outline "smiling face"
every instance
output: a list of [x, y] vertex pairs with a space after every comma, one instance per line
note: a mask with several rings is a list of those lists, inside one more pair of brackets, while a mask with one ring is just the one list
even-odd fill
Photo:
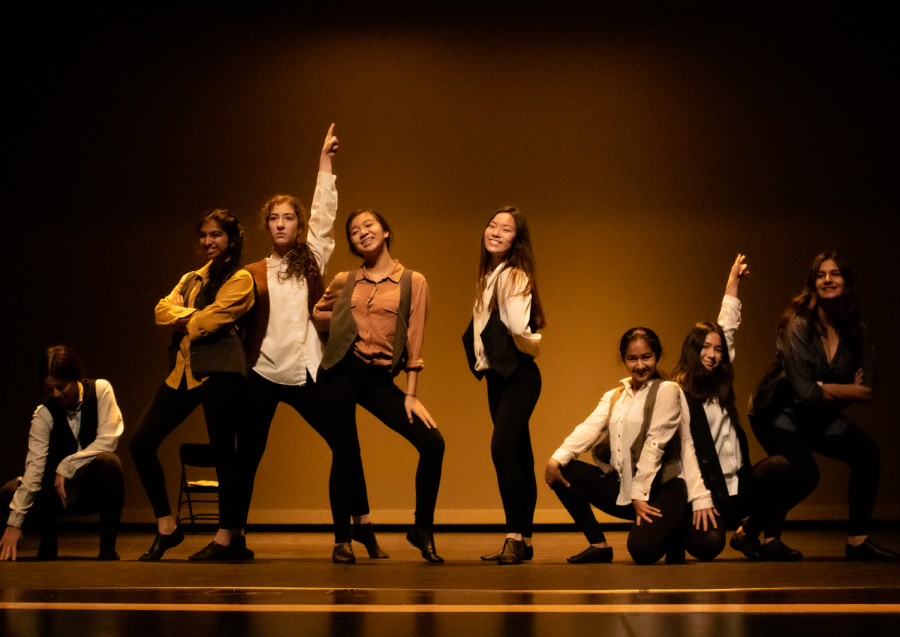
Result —
[[828, 259], [821, 264], [817, 273], [816, 282], [816, 291], [817, 295], [820, 300], [830, 300], [839, 298], [844, 294], [845, 286], [844, 279], [836, 262], [832, 259]]
[[485, 249], [491, 256], [494, 264], [498, 264], [505, 260], [513, 245], [516, 236], [515, 223], [513, 216], [510, 213], [502, 212], [497, 214], [492, 218], [484, 232], [484, 245]]
[[362, 212], [354, 217], [351, 222], [349, 228], [350, 239], [357, 253], [365, 258], [379, 254], [385, 245], [385, 241], [390, 235], [386, 232], [373, 214], [369, 212]]
[[658, 361], [656, 355], [645, 340], [641, 339], [636, 339], [629, 343], [624, 353], [623, 360], [626, 368], [631, 375], [632, 381], [632, 387], [634, 391], [638, 391], [646, 382], [655, 376]]
[[225, 261], [229, 258], [229, 237], [222, 229], [218, 222], [209, 218], [208, 220], [203, 223], [199, 232], [199, 240], [201, 248], [204, 252], [207, 258], [217, 263], [221, 263]]
[[71, 411], [77, 406], [80, 395], [79, 381], [68, 379], [60, 379], [51, 375], [45, 378], [45, 389], [49, 397], [63, 407]]
[[710, 371], [716, 368], [721, 363], [723, 352], [721, 338], [717, 332], [711, 332], [706, 335], [700, 354], [700, 359], [703, 366]]

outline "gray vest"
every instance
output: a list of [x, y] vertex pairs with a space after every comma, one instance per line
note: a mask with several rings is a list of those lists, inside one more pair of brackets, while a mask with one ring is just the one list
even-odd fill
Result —
[[[658, 391], [661, 384], [661, 379], [657, 379], [649, 389], [644, 409], [642, 426], [630, 449], [632, 477], [636, 471], [637, 465], [640, 458], [652, 418]], [[621, 386], [612, 395], [606, 422], [606, 426], [591, 451], [594, 461], [604, 475], [613, 470], [610, 464], [611, 452], [609, 436], [609, 422], [615, 405], [625, 390], [625, 386]], [[676, 477], [681, 471], [680, 463], [681, 447], [679, 433], [677, 432], [667, 444], [661, 462], [661, 467], [656, 478], [663, 484]]]
[[[352, 313], [351, 300], [356, 281], [357, 271], [350, 271], [345, 285], [335, 302], [329, 328], [329, 338], [322, 358], [321, 369], [326, 370], [340, 362], [352, 347], [358, 336], [358, 327]], [[400, 296], [392, 355], [391, 374], [395, 377], [403, 368], [408, 358], [406, 343], [407, 339], [407, 329], [411, 306], [411, 282], [413, 271], [405, 267], [400, 280]]]

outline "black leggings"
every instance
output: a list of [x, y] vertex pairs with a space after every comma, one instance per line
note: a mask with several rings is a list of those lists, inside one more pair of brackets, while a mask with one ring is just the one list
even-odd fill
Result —
[[341, 421], [329, 419], [322, 392], [307, 372], [307, 382], [304, 386], [282, 385], [270, 381], [251, 370], [247, 383], [246, 414], [238, 427], [236, 460], [237, 474], [235, 481], [236, 496], [237, 526], [245, 527], [251, 502], [256, 472], [264, 453], [272, 420], [279, 402], [286, 403], [295, 409], [325, 441], [332, 451], [333, 459], [329, 479], [329, 497], [335, 529], [336, 542], [351, 542], [351, 526], [349, 520], [351, 515], [364, 515], [369, 513], [366, 487], [355, 429], [344, 431], [340, 430]]
[[505, 379], [491, 369], [484, 375], [487, 380], [489, 408], [494, 427], [491, 443], [491, 453], [496, 472], [506, 519], [506, 532], [532, 537], [534, 512], [537, 500], [537, 488], [534, 470], [534, 459], [529, 430], [529, 421], [541, 393], [541, 374], [536, 364], [531, 361], [520, 366], [509, 378]]
[[737, 494], [729, 497], [731, 516], [722, 514], [717, 520], [718, 528], [709, 525], [706, 531], [694, 528], [691, 507], [687, 512], [685, 549], [698, 560], [712, 560], [721, 553], [725, 546], [728, 527], [734, 528], [745, 518], [743, 529], [750, 537], [757, 537], [762, 530], [765, 538], [780, 538], [786, 516], [790, 507], [789, 498], [791, 490], [792, 471], [789, 462], [782, 456], [770, 456], [753, 466], [749, 475], [740, 474]]
[[785, 456], [792, 468], [792, 487], [788, 501], [789, 509], [794, 507], [813, 492], [818, 484], [820, 475], [813, 452], [839, 460], [851, 467], [848, 488], [849, 516], [849, 535], [854, 536], [868, 534], [880, 479], [880, 451], [876, 442], [855, 424], [850, 423], [842, 434], [822, 436], [806, 436], [771, 425], [767, 419], [751, 415], [750, 420], [755, 435], [768, 454]]
[[143, 486], [150, 500], [155, 516], [160, 518], [171, 514], [163, 470], [156, 453], [164, 439], [173, 431], [202, 403], [209, 437], [216, 463], [215, 467], [220, 489], [219, 498], [219, 528], [227, 529], [239, 527], [233, 505], [235, 492], [233, 487], [236, 432], [243, 408], [245, 379], [236, 373], [217, 373], [210, 376], [198, 387], [188, 390], [183, 376], [178, 390], [163, 384], [144, 413], [129, 443], [129, 448]]
[[[360, 405], [389, 427], [412, 443], [419, 453], [419, 460], [415, 478], [416, 492], [415, 525], [428, 532], [432, 532], [435, 506], [440, 483], [445, 445], [440, 431], [429, 427], [414, 414], [412, 424], [408, 418], [405, 407], [405, 393], [395, 386], [387, 366], [366, 365], [351, 350], [340, 363], [328, 370], [322, 370], [319, 379], [334, 427], [347, 437], [334, 443], [348, 446], [357, 454], [359, 446], [356, 430], [356, 404]], [[361, 474], [352, 478], [355, 483], [364, 479]]]
[[[124, 489], [123, 474], [119, 458], [112, 452], [101, 452], [89, 463], [78, 470], [72, 479], [67, 479], [65, 484], [67, 504], [64, 508], [51, 482], [46, 483], [37, 494], [25, 518], [25, 527], [39, 529], [45, 537], [55, 539], [57, 531], [57, 520], [72, 515], [87, 515], [100, 514], [100, 529], [101, 549], [114, 550], [124, 499]], [[9, 506], [18, 487], [18, 480], [14, 479], [4, 485], [0, 491], [0, 507], [9, 512]]]
[[[592, 504], [607, 514], [623, 519], [636, 520], [636, 513], [632, 504], [624, 506], [615, 504], [621, 490], [618, 475], [612, 471], [604, 476], [597, 466], [574, 459], [562, 469], [562, 474], [569, 483], [569, 488], [558, 482], [554, 486], [554, 491], [590, 544], [598, 544], [606, 541], [601, 525], [597, 520], [591, 507]], [[652, 524], [642, 520], [639, 526], [636, 522], [630, 529], [626, 547], [637, 564], [652, 564], [665, 556], [673, 540], [682, 543], [680, 536], [686, 511], [687, 491], [684, 479], [674, 478], [661, 485], [655, 481], [651, 487], [649, 504], [660, 510], [662, 516], [653, 518]]]

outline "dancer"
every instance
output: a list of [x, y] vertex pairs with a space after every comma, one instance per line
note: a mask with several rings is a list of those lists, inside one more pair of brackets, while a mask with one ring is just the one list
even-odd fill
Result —
[[[702, 477], [708, 494], [693, 502], [694, 515], [686, 539], [686, 550], [700, 560], [713, 560], [725, 547], [725, 524], [739, 527], [729, 543], [752, 560], [795, 561], [802, 559], [801, 553], [788, 547], [779, 540], [788, 508], [790, 466], [783, 456], [771, 456], [751, 466], [747, 437], [739, 422], [734, 393], [734, 335], [740, 323], [741, 303], [738, 297], [740, 279], [750, 273], [744, 256], [739, 254], [731, 267], [717, 323], [704, 322], [696, 324], [685, 340], [679, 360], [672, 373], [673, 380], [681, 386], [688, 403], [692, 438]], [[701, 512], [714, 504], [713, 516], [703, 517]], [[764, 531], [765, 543], [761, 545], [757, 536]]]
[[[372, 558], [388, 558], [378, 545], [370, 522], [366, 490], [358, 449], [355, 454], [342, 443], [346, 436], [330, 425], [321, 393], [316, 382], [323, 346], [312, 320], [312, 309], [324, 290], [322, 276], [335, 245], [334, 224], [337, 207], [337, 194], [331, 161], [339, 149], [333, 123], [326, 137], [319, 160], [319, 172], [310, 214], [308, 219], [299, 201], [287, 195], [277, 195], [266, 202], [261, 212], [261, 221], [273, 239], [272, 255], [245, 268], [254, 276], [257, 294], [254, 310], [249, 314], [248, 333], [245, 343], [248, 364], [247, 413], [238, 429], [236, 463], [238, 472], [235, 484], [238, 495], [238, 526], [246, 526], [256, 472], [264, 453], [271, 423], [279, 401], [290, 405], [325, 439], [332, 451], [333, 460], [329, 481], [329, 491], [336, 535], [335, 545], [350, 542], [351, 536], [364, 544]], [[349, 519], [352, 512], [359, 523], [350, 530]]]
[[42, 531], [37, 557], [41, 560], [53, 560], [57, 558], [58, 519], [66, 516], [100, 514], [100, 548], [97, 560], [119, 560], [115, 547], [124, 498], [123, 476], [120, 461], [114, 452], [123, 430], [123, 421], [110, 383], [104, 379], [93, 380], [85, 379], [81, 359], [73, 348], [63, 345], [47, 348], [40, 360], [38, 372], [48, 397], [37, 409], [32, 419], [24, 475], [4, 485], [0, 494], [0, 506], [10, 507], [5, 531], [0, 542], [0, 560], [16, 560], [23, 539], [22, 528], [25, 521]]
[[523, 213], [513, 207], [504, 207], [494, 213], [483, 232], [478, 281], [473, 316], [463, 338], [469, 365], [477, 379], [487, 378], [489, 408], [494, 427], [491, 445], [491, 453], [497, 476], [506, 519], [506, 539], [501, 550], [482, 556], [482, 560], [494, 560], [501, 564], [517, 564], [533, 558], [532, 531], [537, 494], [529, 421], [541, 392], [541, 374], [534, 360], [538, 355], [541, 336], [535, 333], [546, 325], [536, 284], [534, 259], [527, 222]]
[[[371, 210], [356, 210], [346, 221], [346, 234], [352, 253], [365, 260], [358, 270], [338, 274], [313, 310], [317, 328], [330, 334], [321, 365], [320, 376], [334, 426], [341, 432], [354, 432], [341, 443], [359, 454], [356, 432], [356, 404], [360, 405], [415, 446], [420, 455], [416, 475], [416, 500], [415, 525], [407, 535], [407, 540], [419, 549], [426, 560], [437, 564], [444, 561], [436, 552], [433, 535], [434, 511], [440, 483], [444, 446], [443, 438], [430, 414], [417, 398], [417, 380], [424, 365], [421, 355], [428, 301], [428, 285], [421, 274], [407, 269], [389, 254], [393, 231], [383, 216]], [[347, 542], [335, 546], [335, 561], [352, 561], [352, 546]], [[407, 372], [406, 393], [397, 387], [391, 379], [403, 369]]]
[[[596, 409], [565, 441], [549, 460], [545, 472], [545, 479], [588, 539], [590, 547], [567, 560], [571, 563], [607, 563], [613, 560], [613, 550], [606, 541], [604, 533], [591, 508], [592, 504], [611, 516], [636, 520], [629, 533], [627, 547], [637, 564], [652, 564], [665, 555], [667, 564], [684, 562], [684, 543], [683, 524], [687, 502], [693, 502], [704, 494], [688, 425], [686, 404], [678, 384], [663, 380], [656, 367], [663, 349], [657, 335], [649, 328], [637, 327], [626, 331], [619, 343], [620, 357], [630, 375], [618, 388], [607, 392]], [[591, 448], [597, 466], [575, 459], [577, 455]], [[697, 512], [708, 519], [714, 514], [709, 507]], [[686, 461], [683, 475], [681, 467], [682, 450]]]
[[751, 402], [750, 420], [753, 431], [767, 453], [785, 456], [790, 464], [793, 476], [789, 504], [792, 508], [812, 493], [819, 481], [819, 471], [812, 452], [837, 459], [851, 467], [848, 491], [849, 511], [849, 534], [844, 553], [849, 560], [898, 560], [898, 554], [874, 543], [868, 537], [880, 476], [880, 452], [876, 442], [841, 413], [842, 408], [852, 403], [867, 403], [873, 399], [875, 383], [874, 352], [860, 314], [855, 276], [846, 261], [836, 251], [826, 251], [816, 257], [808, 274], [805, 290], [793, 299], [777, 327], [777, 360], [766, 374]]
[[171, 372], [148, 406], [129, 443], [130, 452], [157, 519], [158, 533], [149, 551], [140, 557], [140, 561], [158, 561], [167, 550], [180, 544], [185, 537], [172, 516], [166, 490], [165, 477], [156, 452], [162, 441], [202, 403], [210, 442], [213, 448], [220, 490], [219, 509], [219, 528], [215, 538], [206, 548], [190, 557], [194, 560], [219, 559], [245, 560], [253, 557], [240, 533], [234, 506], [235, 492], [233, 485], [236, 430], [244, 403], [246, 361], [236, 322], [250, 309], [254, 302], [252, 275], [240, 266], [243, 244], [243, 231], [237, 218], [226, 210], [216, 210], [202, 216], [197, 226], [200, 249], [210, 261], [197, 271], [185, 274], [169, 295], [159, 301], [155, 310], [156, 324], [174, 328], [170, 354]]

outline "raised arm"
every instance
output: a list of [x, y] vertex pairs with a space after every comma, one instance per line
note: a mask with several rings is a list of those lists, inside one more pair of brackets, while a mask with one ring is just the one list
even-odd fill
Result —
[[335, 244], [334, 226], [338, 202], [338, 196], [335, 184], [335, 177], [332, 171], [332, 158], [337, 152], [338, 144], [337, 137], [333, 136], [334, 124], [332, 124], [327, 134], [320, 157], [319, 173], [317, 177], [316, 189], [314, 195], [310, 212], [309, 231], [307, 238], [307, 244], [315, 256], [321, 273], [325, 273], [327, 264], [334, 250]]
[[745, 262], [746, 256], [739, 254], [731, 267], [722, 304], [717, 322], [722, 327], [725, 337], [729, 358], [733, 363], [735, 354], [734, 345], [734, 336], [740, 324], [741, 310], [742, 305], [738, 297], [739, 285], [742, 278], [749, 274], [749, 267]]
[[333, 134], [335, 125], [336, 124], [332, 123], [326, 136], [319, 162], [319, 172], [332, 173], [332, 159], [336, 154], [338, 150], [338, 138]]

